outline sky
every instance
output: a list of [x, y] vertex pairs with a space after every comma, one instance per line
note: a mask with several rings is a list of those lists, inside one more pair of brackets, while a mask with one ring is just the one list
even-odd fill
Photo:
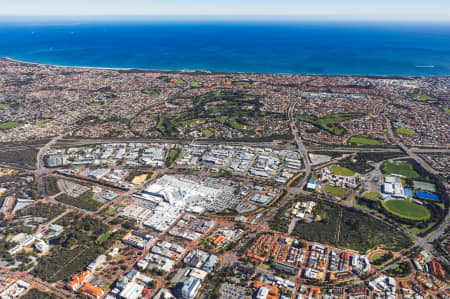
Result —
[[13, 0], [0, 0], [0, 15], [7, 16], [154, 16], [170, 16], [179, 15], [187, 17], [223, 16], [233, 18], [287, 18], [300, 20], [305, 19], [314, 19], [323, 20], [332, 19], [355, 20], [390, 20], [427, 21], [450, 22], [450, 0], [444, 0], [310, 0]]

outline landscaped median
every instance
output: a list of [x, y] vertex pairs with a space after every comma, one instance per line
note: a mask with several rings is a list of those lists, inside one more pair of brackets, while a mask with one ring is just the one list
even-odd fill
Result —
[[385, 202], [382, 202], [383, 208], [390, 213], [402, 218], [405, 218], [410, 220], [419, 221], [423, 221], [428, 219], [431, 214], [429, 210], [424, 206], [417, 204], [410, 200], [390, 200]]
[[381, 194], [378, 192], [367, 192], [363, 194], [363, 198], [367, 199], [368, 200], [375, 200], [379, 198], [380, 198]]

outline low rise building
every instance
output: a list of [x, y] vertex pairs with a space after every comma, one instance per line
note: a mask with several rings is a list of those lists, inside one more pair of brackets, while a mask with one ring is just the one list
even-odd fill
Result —
[[89, 283], [84, 283], [82, 287], [80, 289], [81, 294], [93, 299], [98, 299], [102, 297], [104, 293], [102, 289]]
[[201, 286], [201, 281], [199, 278], [191, 277], [189, 279], [185, 281], [182, 287], [181, 292], [182, 298], [187, 299], [195, 298]]
[[135, 282], [131, 282], [127, 284], [120, 293], [120, 298], [125, 299], [135, 299], [140, 298], [141, 295], [144, 288], [144, 286]]

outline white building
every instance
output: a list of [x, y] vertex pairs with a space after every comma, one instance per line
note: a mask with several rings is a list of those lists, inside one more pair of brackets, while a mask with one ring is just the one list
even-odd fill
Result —
[[135, 299], [140, 298], [141, 295], [144, 288], [144, 286], [135, 282], [129, 282], [125, 287], [120, 293], [120, 298], [125, 299]]
[[182, 297], [185, 299], [189, 299], [194, 298], [197, 294], [201, 286], [201, 280], [197, 278], [193, 277], [190, 277], [189, 279], [185, 281], [181, 290]]
[[389, 176], [385, 178], [385, 181], [382, 188], [383, 189], [383, 193], [387, 194], [394, 198], [403, 199], [407, 197], [404, 190], [403, 186], [401, 183], [401, 178], [397, 176]]
[[42, 253], [43, 252], [47, 252], [49, 248], [49, 246], [46, 242], [42, 240], [38, 240], [34, 245], [35, 249]]
[[257, 293], [256, 298], [259, 299], [266, 299], [269, 293], [269, 289], [267, 287], [261, 286], [263, 287], [260, 287]]
[[86, 269], [89, 271], [95, 270], [98, 266], [106, 261], [106, 256], [102, 254], [103, 255], [100, 255], [93, 261], [88, 265]]

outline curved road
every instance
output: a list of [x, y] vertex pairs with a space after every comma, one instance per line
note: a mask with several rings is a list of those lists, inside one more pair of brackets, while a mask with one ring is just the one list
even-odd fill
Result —
[[[441, 174], [430, 166], [411, 149], [404, 145], [398, 137], [394, 133], [389, 119], [384, 115], [383, 116], [387, 125], [389, 134], [391, 139], [396, 142], [399, 146], [409, 157], [413, 159], [423, 167], [427, 171], [435, 175], [439, 176]], [[450, 222], [450, 213], [447, 213], [445, 218], [439, 227], [429, 234], [423, 238], [417, 238], [416, 243], [418, 245], [429, 250], [433, 249], [430, 243], [441, 236]]]
[[43, 177], [49, 170], [45, 167], [44, 156], [50, 148], [53, 145], [59, 140], [66, 135], [64, 133], [53, 138], [46, 144], [41, 148], [39, 149], [36, 160], [36, 178], [38, 186], [38, 192], [41, 196], [44, 195], [45, 191]]

